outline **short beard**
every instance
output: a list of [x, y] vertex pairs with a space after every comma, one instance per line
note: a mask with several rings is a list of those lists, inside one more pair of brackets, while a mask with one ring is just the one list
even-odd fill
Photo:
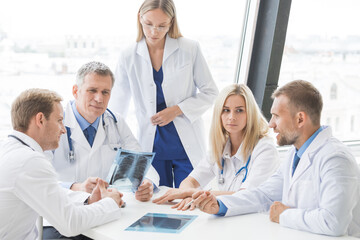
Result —
[[296, 143], [299, 137], [299, 134], [298, 136], [295, 132], [291, 134], [288, 134], [291, 136], [280, 136], [279, 140], [278, 141], [278, 145], [281, 146], [288, 145], [292, 145]]

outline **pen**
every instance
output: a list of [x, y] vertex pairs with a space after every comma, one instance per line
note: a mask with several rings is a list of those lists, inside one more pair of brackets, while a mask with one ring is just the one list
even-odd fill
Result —
[[[183, 207], [188, 207], [193, 203], [195, 199], [193, 199], [188, 203]], [[213, 189], [211, 188], [210, 188], [207, 190], [204, 191], [210, 191]]]

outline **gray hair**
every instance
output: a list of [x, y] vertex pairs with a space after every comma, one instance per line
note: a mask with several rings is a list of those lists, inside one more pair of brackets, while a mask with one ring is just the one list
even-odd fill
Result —
[[85, 64], [78, 70], [76, 78], [76, 83], [80, 88], [84, 81], [85, 76], [89, 74], [95, 73], [102, 76], [110, 76], [112, 80], [112, 87], [114, 84], [114, 80], [115, 82], [114, 76], [112, 72], [109, 67], [104, 64], [100, 62], [93, 61]]

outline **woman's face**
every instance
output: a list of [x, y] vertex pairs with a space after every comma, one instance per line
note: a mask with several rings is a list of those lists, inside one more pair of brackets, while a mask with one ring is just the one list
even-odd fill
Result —
[[141, 16], [140, 17], [140, 22], [141, 22], [145, 37], [147, 42], [153, 45], [157, 44], [163, 40], [171, 25], [171, 18], [170, 18], [160, 9], [155, 9], [147, 12]]
[[226, 100], [223, 107], [221, 116], [222, 124], [225, 129], [229, 134], [230, 135], [238, 135], [238, 134], [242, 135], [247, 123], [247, 116], [245, 100], [242, 96], [236, 95], [230, 95]]

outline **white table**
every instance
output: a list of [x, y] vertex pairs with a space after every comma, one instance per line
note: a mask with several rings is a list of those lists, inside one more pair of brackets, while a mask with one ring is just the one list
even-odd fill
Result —
[[[160, 240], [179, 239], [183, 240], [188, 239], [204, 240], [249, 239], [303, 240], [311, 240], [358, 239], [352, 237], [346, 236], [335, 238], [327, 236], [314, 234], [282, 227], [278, 224], [270, 221], [267, 213], [260, 213], [229, 217], [218, 217], [204, 213], [197, 209], [193, 211], [178, 211], [169, 207], [174, 204], [157, 205], [150, 202], [140, 202], [135, 200], [133, 194], [125, 192], [124, 196], [127, 206], [122, 211], [122, 216], [119, 220], [100, 226], [91, 229], [82, 234], [94, 239], [105, 240], [119, 239], [134, 240], [149, 240], [153, 239]], [[139, 232], [135, 231], [123, 231], [129, 226], [147, 213], [160, 213], [173, 214], [198, 215], [198, 217], [179, 234], [173, 233]], [[164, 193], [164, 189], [154, 196], [155, 197], [160, 196]]]

